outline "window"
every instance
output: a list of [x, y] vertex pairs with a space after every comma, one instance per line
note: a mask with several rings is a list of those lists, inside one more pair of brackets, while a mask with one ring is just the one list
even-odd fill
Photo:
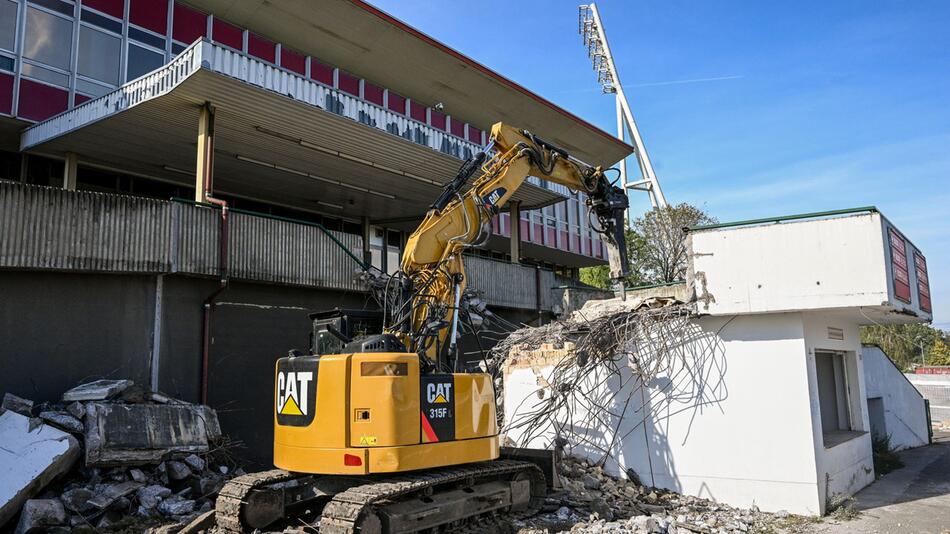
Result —
[[815, 361], [821, 424], [825, 447], [829, 448], [853, 437], [850, 406], [848, 396], [847, 365], [845, 354], [836, 352], [815, 351]]
[[164, 64], [164, 54], [159, 53], [131, 43], [129, 43], [128, 50], [128, 63], [126, 80], [130, 81], [138, 78], [160, 67]]
[[15, 51], [16, 37], [17, 11], [18, 9], [17, 3], [7, 0], [0, 0], [0, 49], [4, 49], [10, 51]]
[[81, 26], [80, 31], [78, 62], [78, 74], [114, 85], [119, 84], [121, 38], [86, 26]]
[[27, 12], [25, 38], [23, 53], [24, 58], [33, 60], [65, 70], [69, 70], [72, 35], [72, 21], [40, 10], [29, 5]]
[[64, 87], [69, 86], [69, 76], [66, 74], [32, 64], [24, 63], [22, 67], [22, 73], [25, 75], [37, 80], [41, 80], [46, 82]]
[[95, 97], [102, 96], [110, 92], [113, 88], [86, 80], [77, 77], [76, 82], [76, 91]]

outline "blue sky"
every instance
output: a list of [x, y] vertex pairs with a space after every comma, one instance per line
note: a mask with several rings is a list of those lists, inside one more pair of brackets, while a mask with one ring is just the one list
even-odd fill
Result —
[[[624, 87], [668, 201], [698, 204], [723, 221], [870, 205], [876, 206], [927, 255], [937, 326], [950, 331], [950, 28], [950, 1], [759, 2], [745, 1], [605, 0], [598, 3]], [[577, 1], [462, 1], [373, 0], [373, 4], [610, 132], [615, 128], [613, 99], [600, 93], [577, 33]], [[635, 197], [636, 204], [646, 209], [646, 197]]]

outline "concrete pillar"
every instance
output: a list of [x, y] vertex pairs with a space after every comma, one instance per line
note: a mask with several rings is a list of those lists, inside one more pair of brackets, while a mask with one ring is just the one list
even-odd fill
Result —
[[511, 262], [516, 264], [520, 262], [521, 241], [520, 236], [520, 201], [509, 201], [510, 212], [509, 214], [510, 248]]
[[21, 153], [19, 182], [23, 183], [27, 183], [29, 176], [29, 154], [25, 153]]
[[208, 196], [213, 196], [213, 171], [214, 141], [214, 109], [207, 101], [200, 109], [198, 125], [196, 171], [195, 190], [195, 202], [207, 202]]
[[367, 216], [363, 216], [361, 220], [363, 239], [362, 249], [364, 266], [372, 266], [372, 256], [370, 243], [372, 228], [370, 222], [370, 218]]
[[76, 191], [77, 185], [78, 156], [75, 152], [67, 152], [64, 166], [63, 177], [63, 189], [72, 191]]

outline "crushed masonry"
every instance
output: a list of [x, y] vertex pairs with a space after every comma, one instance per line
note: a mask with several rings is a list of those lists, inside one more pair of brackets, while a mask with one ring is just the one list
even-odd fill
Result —
[[0, 414], [0, 522], [0, 527], [16, 528], [15, 533], [54, 532], [144, 532], [150, 529], [171, 533], [208, 531], [209, 516], [213, 521], [213, 503], [218, 491], [230, 477], [245, 474], [228, 455], [229, 442], [223, 437], [214, 410], [143, 389], [128, 380], [101, 380], [75, 387], [64, 394], [62, 402], [34, 405], [33, 401], [6, 394]]

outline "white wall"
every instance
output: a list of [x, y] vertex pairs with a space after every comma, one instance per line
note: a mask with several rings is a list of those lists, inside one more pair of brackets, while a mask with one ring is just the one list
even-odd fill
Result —
[[[882, 312], [905, 310], [917, 314], [917, 321], [930, 320], [931, 314], [920, 309], [916, 293], [916, 276], [910, 267], [912, 304], [905, 304], [894, 299], [890, 277], [891, 255], [885, 236], [887, 221], [877, 212], [831, 218], [695, 231], [690, 233], [690, 266], [689, 281], [696, 291], [699, 311], [716, 315], [722, 315], [866, 307]], [[886, 316], [888, 321], [913, 321], [913, 316], [893, 314]], [[912, 262], [914, 247], [908, 242], [908, 256]]]
[[864, 346], [862, 350], [867, 398], [881, 398], [883, 403], [885, 433], [890, 439], [890, 445], [899, 450], [927, 445], [929, 441], [928, 422], [923, 398], [916, 388], [907, 379], [880, 348], [876, 346]]
[[[619, 417], [597, 422], [584, 406], [573, 406], [574, 433], [595, 438], [594, 443], [611, 450], [607, 470], [616, 473], [632, 467], [644, 482], [746, 508], [754, 504], [767, 511], [787, 510], [796, 514], [818, 514], [823, 509], [818, 485], [803, 322], [800, 313], [751, 316], [695, 318], [679, 353], [684, 364], [675, 366], [640, 390], [628, 374], [616, 378], [594, 395], [611, 401], [613, 413], [626, 413], [615, 432]], [[505, 376], [505, 419], [510, 425], [538, 405], [537, 389], [543, 389], [552, 369], [551, 365], [537, 367], [523, 366], [509, 369]], [[553, 441], [558, 421], [568, 420], [563, 412], [555, 416], [530, 445], [543, 446]], [[595, 446], [585, 446], [571, 451], [598, 460], [604, 456]], [[524, 436], [524, 427], [508, 432], [515, 441]]]
[[[821, 511], [823, 514], [828, 501], [838, 495], [852, 495], [873, 481], [874, 477], [870, 430], [867, 410], [863, 362], [858, 324], [846, 313], [822, 312], [807, 312], [802, 314], [808, 363], [808, 385], [810, 392], [810, 401], [813, 444], [815, 452], [819, 494], [821, 498]], [[835, 351], [844, 353], [847, 397], [852, 428], [855, 432], [853, 438], [826, 449], [823, 437], [815, 362], [815, 350]], [[843, 339], [833, 339], [828, 328], [840, 329]]]

